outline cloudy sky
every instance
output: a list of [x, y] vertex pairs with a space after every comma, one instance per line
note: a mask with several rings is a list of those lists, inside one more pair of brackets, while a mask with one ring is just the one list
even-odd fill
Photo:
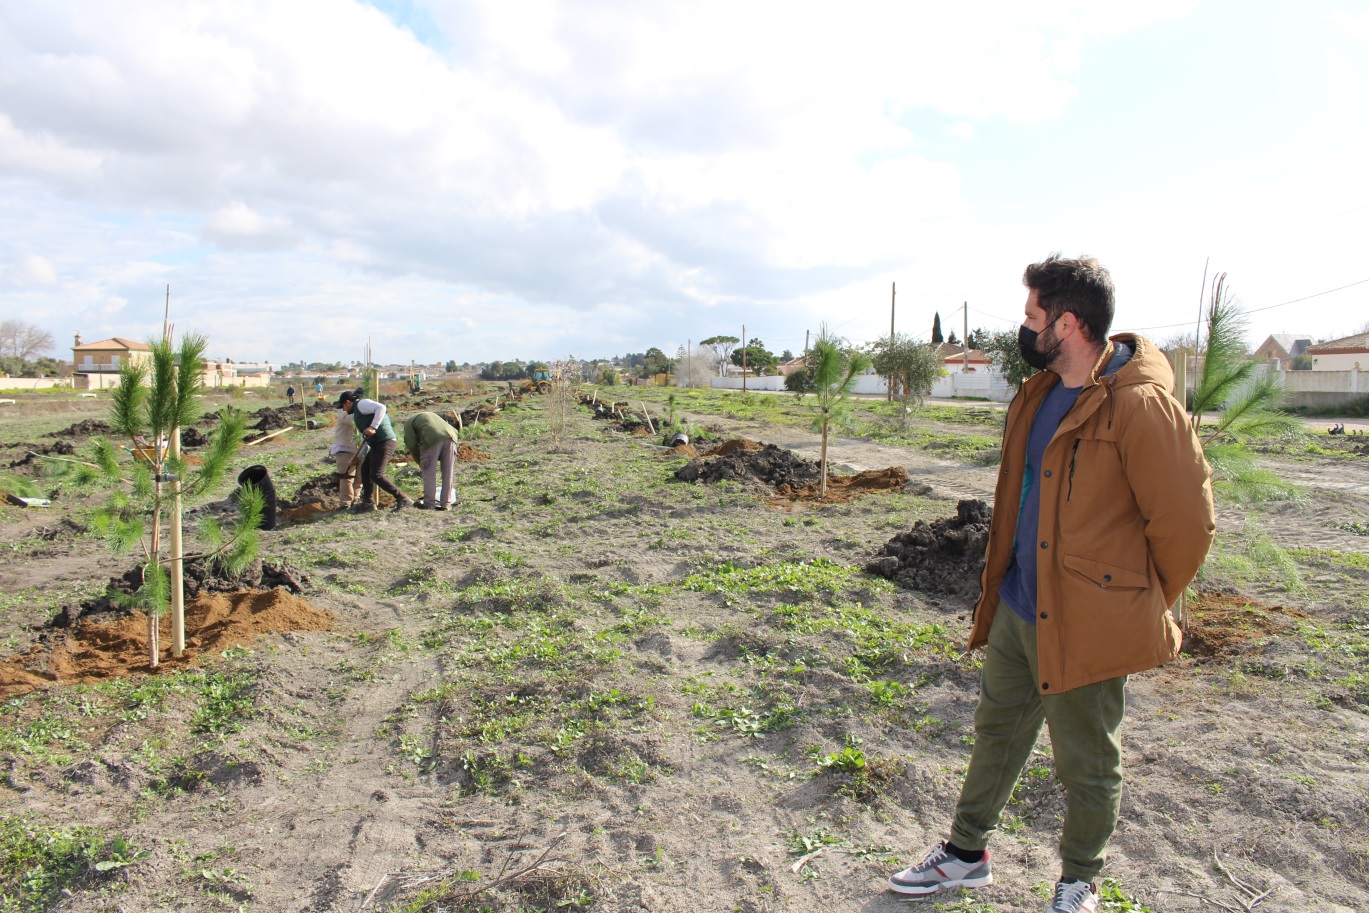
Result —
[[1252, 343], [1273, 331], [1342, 336], [1369, 324], [1369, 7], [1360, 0], [1217, 0], [827, 3], [689, 0], [372, 0], [17, 0], [0, 4], [0, 315], [40, 324], [65, 348], [74, 336], [146, 338], [159, 331], [168, 283], [175, 328], [208, 334], [211, 356], [274, 362], [359, 359], [368, 337], [380, 361], [586, 357], [675, 348], [714, 334], [759, 336], [772, 350], [799, 349], [821, 323], [857, 342], [888, 334], [891, 284], [897, 283], [897, 329], [925, 337], [937, 310], [947, 330], [962, 325], [1009, 328], [1021, 319], [1021, 267], [1053, 251], [1093, 253], [1112, 269], [1120, 295], [1116, 326], [1164, 339], [1195, 320], [1204, 270], [1223, 271], [1251, 314]]

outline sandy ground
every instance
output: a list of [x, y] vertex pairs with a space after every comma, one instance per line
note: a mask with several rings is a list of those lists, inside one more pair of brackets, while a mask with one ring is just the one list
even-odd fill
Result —
[[[122, 835], [146, 854], [131, 864], [83, 882], [52, 908], [69, 911], [398, 909], [456, 872], [476, 873], [431, 909], [589, 909], [607, 911], [894, 911], [908, 908], [883, 882], [945, 833], [972, 735], [977, 660], [959, 653], [969, 624], [966, 604], [894, 588], [857, 570], [891, 536], [918, 521], [952, 515], [958, 498], [991, 498], [995, 467], [940, 459], [920, 450], [839, 438], [831, 462], [848, 471], [903, 466], [914, 480], [908, 491], [834, 505], [773, 508], [748, 486], [681, 485], [670, 476], [684, 461], [577, 411], [556, 420], [544, 398], [497, 420], [476, 444], [493, 459], [459, 467], [455, 511], [337, 515], [263, 534], [263, 554], [308, 568], [315, 587], [303, 597], [334, 618], [335, 630], [269, 634], [255, 648], [201, 661], [250, 680], [252, 705], [232, 732], [193, 733], [198, 697], [175, 694], [142, 719], [100, 709], [124, 699], [58, 685], [10, 701], [0, 722], [27, 740], [8, 739], [0, 814]], [[1187, 658], [1130, 681], [1124, 742], [1128, 781], [1107, 877], [1151, 910], [1369, 910], [1369, 686], [1366, 681], [1369, 570], [1362, 566], [1369, 513], [1369, 459], [1287, 459], [1272, 465], [1307, 490], [1310, 505], [1221, 510], [1224, 554], [1204, 583], [1237, 597], [1236, 624], [1214, 656]], [[51, 512], [0, 511], [0, 583], [6, 601], [0, 631], [13, 655], [30, 649], [58, 604], [87, 597], [130, 565], [91, 536], [47, 535], [61, 516], [81, 520], [88, 501], [65, 492]], [[1057, 869], [1054, 846], [1064, 805], [1044, 737], [992, 846], [998, 883], [965, 898], [940, 896], [921, 908], [1040, 912]], [[284, 489], [321, 471], [327, 428], [252, 449]], [[720, 430], [816, 456], [817, 439], [788, 425], [695, 415]], [[1244, 547], [1254, 529], [1296, 553], [1306, 589], [1290, 589]], [[30, 442], [79, 416], [0, 421], [0, 440]], [[536, 861], [551, 846], [542, 864], [486, 895], [453, 899]], [[863, 776], [818, 761], [858, 749], [869, 763]], [[30, 735], [43, 719], [68, 720], [66, 738]], [[708, 589], [720, 572], [747, 585]], [[400, 471], [400, 485], [416, 494], [417, 479]]]

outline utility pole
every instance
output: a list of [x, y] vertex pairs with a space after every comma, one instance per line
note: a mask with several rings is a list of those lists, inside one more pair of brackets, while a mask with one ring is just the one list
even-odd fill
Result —
[[964, 357], [963, 364], [965, 373], [969, 373], [970, 367], [969, 344], [968, 329], [968, 306], [967, 301], [963, 303], [963, 317], [964, 317], [962, 342], [964, 347]]
[[805, 329], [805, 336], [804, 355], [806, 359], [809, 351], [809, 339], [810, 331]]
[[894, 360], [895, 328], [895, 317], [896, 283], [891, 281], [891, 316], [889, 346], [890, 368], [886, 401], [892, 402], [895, 381]]
[[692, 339], [687, 339], [687, 368], [686, 385], [687, 389], [692, 389], [693, 384], [692, 367]]
[[743, 372], [742, 376], [743, 384], [743, 392], [747, 391], [747, 368], [746, 335], [746, 330], [745, 325], [742, 325], [742, 366]]

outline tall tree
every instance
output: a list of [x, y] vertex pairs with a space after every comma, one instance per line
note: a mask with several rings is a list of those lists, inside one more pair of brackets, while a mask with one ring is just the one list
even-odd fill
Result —
[[936, 378], [945, 373], [935, 348], [903, 334], [897, 334], [893, 340], [881, 339], [870, 345], [869, 350], [875, 370], [881, 375], [894, 378], [897, 385], [897, 393], [904, 407], [902, 411], [902, 424], [906, 427], [910, 410], [920, 405], [929, 393]]
[[648, 377], [668, 373], [672, 370], [673, 364], [672, 360], [667, 357], [662, 350], [656, 347], [650, 347], [643, 356], [643, 376]]
[[940, 345], [944, 340], [942, 332], [939, 311], [934, 314], [934, 320], [931, 338], [931, 343], [933, 346]]
[[744, 364], [750, 370], [754, 370], [759, 375], [773, 374], [779, 363], [778, 358], [768, 350], [760, 339], [756, 338], [748, 341], [747, 345], [743, 348], [738, 348], [733, 350], [730, 357], [734, 365], [740, 366]]
[[737, 336], [717, 335], [703, 340], [699, 343], [699, 347], [709, 349], [713, 354], [718, 365], [720, 377], [724, 372], [724, 366], [732, 351], [741, 341]]
[[12, 319], [0, 321], [0, 357], [8, 357], [26, 361], [39, 354], [50, 351], [54, 348], [55, 343], [51, 333], [35, 325]]

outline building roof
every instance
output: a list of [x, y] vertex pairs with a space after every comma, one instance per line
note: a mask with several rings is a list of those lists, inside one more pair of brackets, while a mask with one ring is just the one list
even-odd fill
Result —
[[[983, 351], [976, 349], [971, 349], [969, 352], [969, 359], [970, 363], [981, 364], [990, 364], [990, 359]], [[963, 363], [965, 359], [965, 354], [963, 349], [957, 354], [947, 355], [943, 360], [944, 363]]]
[[1277, 343], [1291, 358], [1303, 354], [1312, 343], [1312, 337], [1304, 334], [1273, 334], [1268, 338]]
[[73, 346], [73, 351], [116, 350], [150, 351], [150, 347], [145, 343], [131, 340], [120, 337], [113, 337], [105, 340]]
[[1314, 355], [1333, 354], [1354, 354], [1369, 353], [1369, 332], [1363, 332], [1354, 335], [1332, 340], [1308, 347], [1307, 352]]

